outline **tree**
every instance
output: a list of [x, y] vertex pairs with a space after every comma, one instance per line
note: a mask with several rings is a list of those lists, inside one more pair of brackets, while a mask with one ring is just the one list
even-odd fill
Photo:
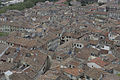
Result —
[[[4, 13], [8, 10], [22, 10], [26, 8], [30, 8], [34, 6], [36, 3], [41, 2], [45, 2], [46, 0], [24, 0], [24, 2], [10, 5], [8, 6], [4, 6], [4, 7], [0, 9], [0, 13]], [[55, 0], [53, 1], [57, 1], [59, 0]], [[50, 1], [52, 0], [47, 0], [49, 1]], [[71, 1], [72, 0], [70, 0], [70, 1]]]
[[30, 1], [28, 1], [24, 3], [24, 5], [26, 8], [30, 8], [34, 6], [34, 3]]

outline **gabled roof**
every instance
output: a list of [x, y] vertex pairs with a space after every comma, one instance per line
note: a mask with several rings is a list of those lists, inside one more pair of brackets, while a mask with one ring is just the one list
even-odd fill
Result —
[[4, 62], [3, 61], [1, 65], [0, 63], [0, 70], [3, 71], [1, 70], [5, 71], [10, 70], [14, 67], [14, 64], [12, 63]]
[[3, 52], [7, 49], [8, 45], [4, 44], [0, 44], [0, 54], [1, 56]]
[[13, 58], [13, 59], [17, 57], [15, 57], [16, 53], [15, 55], [16, 51], [16, 48], [12, 47], [10, 47], [5, 51], [4, 55], [2, 55], [0, 59], [7, 60], [7, 58]]
[[118, 36], [114, 39], [116, 40], [120, 40], [120, 36]]
[[92, 68], [90, 69], [86, 72], [85, 71], [85, 75], [90, 77], [91, 78], [98, 80], [101, 76], [101, 75], [105, 74], [109, 74], [106, 72], [101, 70], [101, 69]]
[[45, 35], [45, 36], [39, 39], [38, 40], [43, 44], [49, 43], [50, 42], [58, 38], [58, 37], [55, 33], [49, 32]]
[[[22, 49], [20, 52], [19, 51], [15, 61], [18, 62], [19, 60], [26, 63], [27, 64], [33, 67], [36, 72], [39, 71], [45, 62], [48, 56], [47, 55], [40, 52], [37, 53], [37, 52], [30, 51], [25, 49]], [[27, 56], [28, 53], [30, 56]], [[22, 55], [22, 56], [21, 57], [21, 55]]]
[[114, 69], [114, 70], [119, 71], [120, 71], [120, 65], [117, 65]]
[[10, 43], [16, 44], [21, 46], [28, 47], [33, 47], [37, 45], [37, 41], [35, 40], [28, 39], [20, 37], [19, 38], [13, 37], [11, 37], [7, 39], [7, 42]]
[[79, 67], [81, 62], [73, 59], [69, 61], [66, 65], [72, 65], [76, 68], [78, 68]]
[[88, 59], [91, 55], [91, 53], [98, 55], [99, 51], [99, 50], [92, 48], [82, 48], [82, 49], [77, 52], [79, 53], [76, 53], [76, 58], [85, 60], [89, 60]]
[[64, 72], [71, 75], [76, 76], [76, 77], [82, 74], [83, 72], [83, 70], [78, 68], [66, 68], [62, 70], [64, 71], [62, 72]]
[[95, 58], [89, 61], [90, 63], [92, 63], [90, 62], [95, 63], [100, 66], [103, 67], [106, 65], [107, 65], [107, 63], [103, 61], [100, 57], [96, 57], [98, 58]]
[[56, 80], [58, 76], [59, 77], [60, 76], [60, 72], [58, 71], [52, 70], [48, 70], [45, 74], [40, 76], [37, 80], [48, 80], [46, 79], [51, 80]]
[[120, 80], [120, 77], [116, 75], [112, 74], [108, 74], [107, 76], [106, 74], [102, 80]]
[[10, 79], [15, 80], [33, 80], [29, 77], [25, 75], [27, 74], [24, 73], [13, 73], [10, 77]]
[[113, 63], [110, 64], [106, 66], [104, 66], [105, 71], [106, 70], [110, 70], [118, 66], [116, 65], [118, 64], [111, 64]]
[[78, 59], [88, 60], [88, 58], [91, 54], [89, 50], [86, 48], [81, 49], [78, 53], [77, 52], [75, 57]]
[[114, 55], [110, 54], [107, 54], [104, 58], [103, 56], [104, 61], [109, 62], [116, 61], [117, 59]]

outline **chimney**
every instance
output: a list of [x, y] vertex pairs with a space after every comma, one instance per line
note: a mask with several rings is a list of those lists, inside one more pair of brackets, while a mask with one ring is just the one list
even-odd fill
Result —
[[10, 80], [10, 76], [14, 73], [12, 72], [8, 70], [9, 71], [7, 71], [4, 73], [6, 80]]

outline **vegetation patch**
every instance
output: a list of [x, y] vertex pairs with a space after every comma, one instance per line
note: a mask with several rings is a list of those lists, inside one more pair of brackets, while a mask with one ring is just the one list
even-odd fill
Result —
[[35, 4], [39, 2], [52, 1], [58, 1], [56, 0], [25, 0], [24, 2], [13, 4], [8, 6], [4, 6], [4, 7], [0, 9], [0, 14], [3, 13], [4, 13], [8, 10], [22, 10], [26, 8], [30, 8], [34, 6]]
[[116, 74], [119, 76], [120, 76], [120, 74]]
[[0, 32], [0, 36], [8, 36], [9, 33], [5, 32]]

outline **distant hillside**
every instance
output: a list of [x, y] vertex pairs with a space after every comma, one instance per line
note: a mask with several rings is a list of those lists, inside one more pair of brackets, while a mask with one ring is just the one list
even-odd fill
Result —
[[[51, 1], [55, 2], [56, 1], [60, 1], [58, 0], [24, 0], [24, 2], [20, 3], [13, 4], [8, 6], [3, 6], [5, 7], [0, 8], [0, 14], [3, 13], [4, 13], [8, 10], [22, 10], [26, 8], [30, 8], [34, 6], [36, 3], [40, 2]], [[82, 7], [83, 6], [87, 6], [85, 5], [89, 4], [99, 1], [97, 0], [75, 0], [81, 2]], [[70, 6], [71, 4], [69, 3], [73, 0], [66, 0], [66, 2], [64, 2]], [[0, 4], [1, 4], [1, 0], [0, 0]]]
[[[22, 10], [26, 8], [30, 8], [34, 6], [35, 4], [39, 2], [52, 1], [58, 1], [56, 0], [25, 0], [24, 2], [15, 4], [9, 6], [5, 6], [0, 9], [0, 14], [3, 13], [4, 13], [8, 10]], [[0, 0], [0, 2], [1, 2], [1, 1]]]
[[[98, 0], [75, 0], [81, 2], [81, 3], [82, 6], [86, 6], [87, 4], [91, 4], [95, 2], [98, 2]], [[68, 5], [72, 5], [69, 3], [74, 0], [67, 0], [66, 4], [67, 3]]]

